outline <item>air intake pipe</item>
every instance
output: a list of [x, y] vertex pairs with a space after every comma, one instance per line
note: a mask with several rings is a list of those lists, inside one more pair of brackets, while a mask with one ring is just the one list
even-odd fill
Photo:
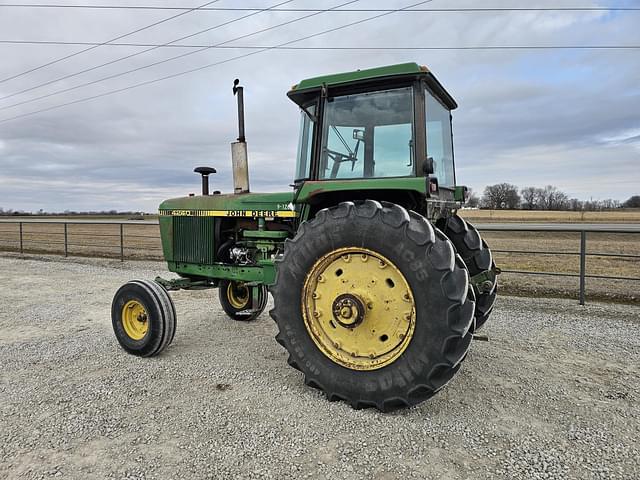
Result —
[[198, 167], [194, 169], [194, 172], [200, 174], [202, 177], [202, 195], [205, 196], [209, 195], [209, 174], [216, 174], [216, 169], [211, 167]]
[[239, 135], [237, 141], [231, 144], [232, 164], [234, 187], [234, 193], [240, 194], [249, 192], [249, 181], [247, 145], [245, 136], [244, 115], [243, 87], [239, 85], [239, 79], [234, 79], [233, 94], [237, 96], [238, 106], [238, 123]]

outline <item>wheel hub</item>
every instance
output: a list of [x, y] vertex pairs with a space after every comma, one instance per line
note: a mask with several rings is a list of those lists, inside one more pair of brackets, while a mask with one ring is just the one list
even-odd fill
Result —
[[346, 247], [332, 251], [317, 260], [307, 275], [303, 288], [302, 311], [307, 330], [315, 344], [326, 356], [339, 365], [356, 370], [375, 370], [393, 362], [404, 352], [411, 340], [415, 327], [415, 304], [412, 291], [400, 270], [387, 258], [371, 250], [357, 247]]
[[126, 334], [133, 340], [141, 340], [147, 334], [148, 328], [148, 315], [144, 306], [136, 300], [130, 300], [123, 306], [122, 313], [122, 324]]
[[249, 289], [246, 285], [236, 282], [230, 281], [227, 290], [227, 297], [230, 303], [235, 309], [240, 310], [246, 308], [249, 303], [250, 297], [250, 293]]
[[332, 310], [335, 321], [340, 325], [346, 328], [354, 328], [363, 321], [365, 313], [365, 308], [363, 302], [357, 296], [350, 294], [341, 294], [334, 300]]

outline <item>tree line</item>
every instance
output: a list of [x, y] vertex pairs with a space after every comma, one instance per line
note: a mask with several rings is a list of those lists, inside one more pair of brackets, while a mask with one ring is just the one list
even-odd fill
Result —
[[76, 211], [66, 210], [60, 213], [56, 212], [47, 212], [42, 209], [36, 212], [27, 212], [20, 210], [4, 209], [0, 206], [0, 216], [117, 216], [124, 215], [135, 216], [150, 215], [147, 213], [136, 211], [119, 211], [115, 210], [101, 211]]
[[580, 200], [576, 198], [571, 198], [555, 186], [549, 184], [543, 188], [535, 187], [525, 187], [520, 189], [515, 185], [507, 183], [501, 183], [486, 187], [481, 197], [473, 192], [469, 193], [467, 205], [473, 208], [500, 209], [547, 210], [590, 211], [595, 211], [622, 208], [640, 208], [640, 195], [632, 196], [624, 202], [615, 199], [593, 200]]

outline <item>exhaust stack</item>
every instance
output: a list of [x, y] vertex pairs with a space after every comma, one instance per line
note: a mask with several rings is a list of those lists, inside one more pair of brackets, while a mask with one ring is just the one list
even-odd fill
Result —
[[239, 135], [237, 141], [231, 144], [232, 164], [234, 187], [234, 194], [249, 193], [248, 150], [245, 136], [244, 115], [243, 87], [239, 85], [239, 79], [234, 80], [233, 92], [238, 100], [238, 123]]

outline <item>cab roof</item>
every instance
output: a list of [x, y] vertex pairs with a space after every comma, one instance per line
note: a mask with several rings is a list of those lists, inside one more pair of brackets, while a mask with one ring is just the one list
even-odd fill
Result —
[[305, 79], [293, 86], [287, 94], [293, 101], [299, 105], [305, 104], [312, 95], [318, 92], [324, 87], [330, 89], [334, 87], [345, 87], [360, 83], [372, 85], [378, 84], [382, 85], [390, 83], [394, 80], [398, 81], [409, 81], [423, 76], [431, 88], [451, 110], [457, 108], [457, 104], [426, 66], [421, 66], [414, 62], [410, 62], [361, 70], [326, 75]]

